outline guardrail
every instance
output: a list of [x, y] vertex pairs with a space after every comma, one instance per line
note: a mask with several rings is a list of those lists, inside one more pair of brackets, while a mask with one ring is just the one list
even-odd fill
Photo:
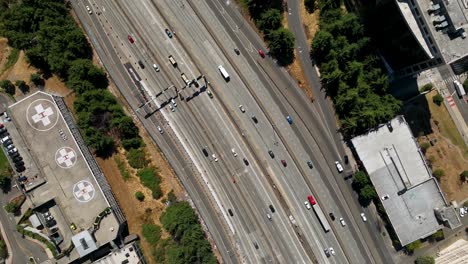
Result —
[[117, 202], [105, 177], [93, 156], [92, 155], [84, 141], [79, 130], [75, 124], [73, 118], [64, 101], [63, 97], [52, 95], [53, 98], [57, 106], [61, 112], [64, 119], [71, 132], [87, 163], [96, 181], [100, 187], [104, 195], [112, 209], [120, 225], [124, 224], [127, 221]]

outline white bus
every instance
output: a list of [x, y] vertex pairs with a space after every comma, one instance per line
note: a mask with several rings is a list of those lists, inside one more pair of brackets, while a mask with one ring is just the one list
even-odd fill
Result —
[[221, 74], [226, 81], [229, 81], [230, 77], [228, 73], [222, 65], [219, 65], [218, 68]]
[[462, 98], [466, 93], [462, 84], [457, 80], [455, 80], [454, 83], [455, 88], [460, 98]]

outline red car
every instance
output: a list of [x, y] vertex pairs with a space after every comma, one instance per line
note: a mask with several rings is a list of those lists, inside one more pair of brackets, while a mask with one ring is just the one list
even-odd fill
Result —
[[264, 52], [260, 49], [258, 51], [259, 55], [263, 58], [265, 58], [265, 56]]
[[131, 41], [129, 42], [133, 44], [134, 42], [134, 40], [132, 36], [130, 35], [128, 35], [128, 40]]
[[287, 166], [287, 164], [285, 160], [281, 160], [282, 165], [285, 167]]

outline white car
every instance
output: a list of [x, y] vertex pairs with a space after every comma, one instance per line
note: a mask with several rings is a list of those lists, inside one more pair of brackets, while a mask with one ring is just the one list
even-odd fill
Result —
[[271, 215], [269, 214], [267, 214], [267, 217], [270, 221], [271, 219]]
[[161, 127], [159, 126], [157, 126], [158, 131], [162, 134], [163, 134], [163, 131]]
[[234, 148], [232, 148], [231, 151], [234, 157], [237, 157], [237, 154]]
[[177, 107], [177, 104], [174, 99], [171, 98], [170, 102], [171, 102], [174, 107]]
[[333, 247], [330, 247], [329, 250], [332, 255], [336, 255], [336, 254]]
[[92, 14], [92, 11], [89, 6], [86, 6], [86, 10], [87, 10], [89, 14]]
[[462, 207], [459, 208], [460, 216], [460, 217], [464, 217], [464, 215], [468, 212]]
[[339, 173], [343, 172], [343, 168], [339, 161], [335, 161], [335, 165]]
[[158, 66], [156, 65], [158, 64], [153, 64], [153, 68], [157, 71], [155, 72], [159, 72], [160, 70]]
[[239, 105], [239, 108], [242, 113], [245, 113], [245, 109], [244, 109], [243, 105]]
[[364, 213], [361, 213], [360, 215], [363, 221], [366, 222], [367, 220], [367, 219]]
[[305, 207], [309, 210], [311, 209], [311, 207], [308, 201], [305, 201], [304, 203]]
[[171, 105], [173, 104], [169, 104], [169, 107], [172, 112], [175, 112], [175, 108]]
[[388, 199], [389, 199], [389, 195], [387, 194], [381, 197], [382, 201], [384, 201]]
[[346, 224], [345, 220], [341, 217], [339, 220], [341, 224], [343, 227], [347, 225]]
[[216, 162], [218, 161], [218, 159], [214, 153], [212, 155], [213, 160]]

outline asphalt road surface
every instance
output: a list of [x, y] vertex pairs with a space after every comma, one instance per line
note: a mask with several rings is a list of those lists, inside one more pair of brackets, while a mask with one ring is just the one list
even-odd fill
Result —
[[[258, 49], [266, 51], [257, 35], [239, 16], [236, 7], [221, 1], [158, 1], [142, 0], [137, 3], [126, 1], [99, 0], [71, 2], [85, 30], [108, 72], [134, 113], [167, 157], [185, 187], [225, 262], [324, 263], [380, 263], [374, 250], [370, 250], [362, 231], [368, 223], [362, 223], [359, 215], [361, 211], [355, 204], [342, 175], [337, 173], [333, 162], [342, 158], [343, 149], [331, 109], [311, 104], [290, 77], [269, 58], [262, 59], [258, 54]], [[308, 210], [304, 204], [310, 194], [314, 196], [326, 214], [333, 212], [337, 218], [343, 217], [348, 224], [343, 227], [337, 220], [332, 221], [327, 217], [332, 229], [325, 233], [313, 210]], [[177, 106], [173, 105], [166, 96], [174, 89], [183, 94], [195, 94], [191, 100], [182, 100], [180, 96], [174, 98]], [[222, 64], [231, 77], [229, 81], [224, 80], [217, 68]], [[333, 247], [336, 255], [327, 257], [323, 249]], [[169, 54], [178, 62], [176, 68], [168, 61]], [[85, 5], [92, 7], [93, 15], [86, 12]], [[293, 124], [286, 122], [286, 115], [292, 116]], [[312, 169], [306, 165], [309, 160], [315, 165]], [[192, 83], [188, 86], [181, 73]], [[166, 104], [158, 104], [164, 96]], [[268, 150], [274, 153], [274, 158], [269, 157]], [[213, 98], [208, 97], [207, 90], [213, 94]], [[155, 63], [161, 71], [153, 68]], [[239, 56], [233, 49], [239, 49]]]

